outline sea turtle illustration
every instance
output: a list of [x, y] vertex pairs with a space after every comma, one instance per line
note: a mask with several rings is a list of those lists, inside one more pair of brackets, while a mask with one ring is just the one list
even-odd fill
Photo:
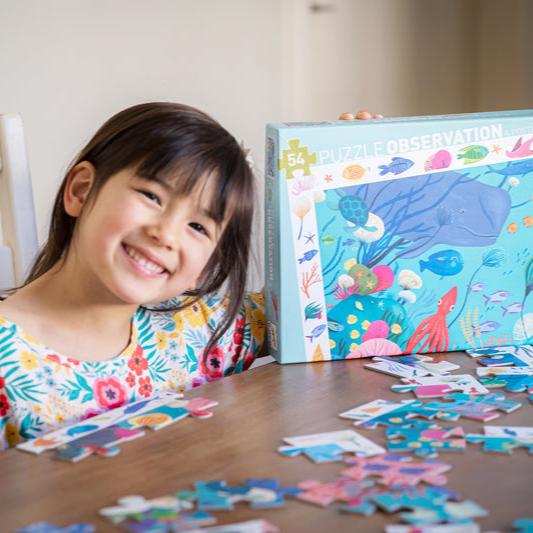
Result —
[[375, 231], [376, 227], [373, 226], [369, 227], [365, 226], [369, 217], [369, 209], [363, 200], [357, 196], [353, 195], [347, 195], [342, 197], [339, 201], [338, 207], [342, 216], [358, 228], [360, 227], [368, 231]]

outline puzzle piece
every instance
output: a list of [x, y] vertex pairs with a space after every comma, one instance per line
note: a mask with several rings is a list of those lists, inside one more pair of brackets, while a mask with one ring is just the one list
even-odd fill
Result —
[[458, 500], [458, 494], [443, 487], [429, 487], [422, 489], [411, 487], [404, 487], [399, 490], [394, 490], [388, 493], [373, 496], [373, 501], [382, 509], [390, 513], [393, 513], [407, 508], [411, 511], [398, 514], [406, 522], [417, 525], [436, 524], [443, 522], [461, 522], [487, 515], [487, 511], [474, 502], [466, 501], [458, 503], [450, 500]]
[[533, 345], [524, 345], [520, 346], [513, 346], [491, 347], [473, 350], [466, 350], [471, 357], [475, 357], [480, 364], [487, 366], [524, 366], [533, 365]]
[[278, 163], [279, 170], [285, 169], [286, 179], [291, 179], [295, 178], [294, 172], [298, 170], [302, 171], [304, 176], [310, 175], [310, 164], [317, 164], [317, 154], [313, 152], [309, 152], [308, 146], [300, 146], [300, 139], [293, 139], [288, 141], [289, 149], [282, 150], [282, 156]]
[[442, 427], [435, 424], [430, 426], [429, 423], [426, 427], [396, 428], [387, 428], [386, 432], [386, 436], [388, 440], [388, 450], [395, 452], [410, 452], [421, 457], [436, 457], [439, 451], [446, 452], [455, 452], [464, 451], [466, 444], [464, 438], [464, 433], [462, 427]]
[[530, 402], [533, 402], [533, 375], [524, 375], [502, 374], [490, 377], [481, 377], [480, 380], [485, 387], [492, 388], [504, 387], [506, 391], [513, 392], [522, 392], [526, 391], [529, 395]]
[[[300, 482], [297, 487], [302, 491], [294, 497], [299, 500], [325, 507], [336, 501], [348, 504], [356, 502], [358, 506], [363, 502], [357, 498], [366, 493], [366, 491], [374, 486], [373, 481], [369, 480], [357, 481], [347, 478], [338, 478], [331, 482], [321, 482], [313, 480], [308, 480]], [[371, 509], [370, 514], [375, 510], [375, 506], [369, 502]]]
[[196, 398], [189, 400], [174, 400], [165, 405], [161, 405], [139, 414], [134, 414], [118, 423], [98, 430], [61, 445], [56, 449], [55, 458], [63, 461], [77, 462], [91, 455], [97, 455], [108, 457], [117, 455], [120, 451], [118, 445], [145, 435], [143, 428], [158, 430], [168, 426], [190, 415], [197, 418], [209, 418], [213, 413], [207, 409], [218, 405], [218, 402], [202, 398]]
[[279, 533], [279, 529], [277, 527], [263, 519], [258, 519], [212, 527], [200, 530], [194, 530], [198, 533], [202, 532], [211, 533]]
[[143, 533], [195, 531], [200, 531], [199, 528], [215, 524], [217, 519], [205, 512], [179, 513], [167, 510], [151, 510], [139, 516], [128, 518], [118, 524], [123, 529], [132, 533]]
[[243, 485], [235, 486], [228, 486], [225, 481], [220, 480], [210, 481], [199, 481], [194, 483], [195, 490], [178, 492], [175, 497], [189, 501], [195, 501], [200, 511], [215, 510], [234, 510], [234, 504], [240, 501], [248, 502], [253, 509], [260, 509], [280, 507], [285, 504], [284, 496], [295, 496], [301, 492], [297, 487], [281, 487], [278, 480], [267, 478], [247, 479]]
[[370, 458], [364, 458], [352, 457], [347, 459], [346, 464], [354, 465], [342, 471], [342, 475], [359, 481], [370, 476], [378, 478], [376, 482], [387, 486], [398, 485], [414, 486], [422, 482], [434, 485], [444, 485], [447, 481], [447, 477], [442, 474], [451, 469], [450, 465], [433, 461], [414, 462], [411, 456], [395, 454], [388, 454], [382, 456]]
[[352, 430], [343, 430], [341, 431], [326, 432], [295, 437], [287, 437], [283, 440], [291, 446], [283, 446], [277, 449], [281, 453], [290, 457], [303, 454], [315, 462], [319, 463], [341, 461], [343, 453], [350, 452], [362, 456], [371, 456], [385, 453], [385, 449]]
[[461, 366], [447, 361], [434, 362], [432, 357], [424, 355], [403, 355], [393, 357], [385, 356], [381, 356], [373, 358], [373, 361], [385, 361], [394, 362], [411, 367], [425, 373], [417, 374], [421, 376], [430, 374], [437, 375], [447, 374], [452, 371], [460, 368]]
[[466, 436], [466, 442], [477, 443], [483, 443], [483, 450], [488, 452], [503, 453], [512, 453], [512, 450], [519, 447], [523, 447], [527, 448], [530, 454], [533, 454], [533, 442], [531, 441], [523, 440], [519, 438], [483, 435], [470, 434]]
[[101, 413], [87, 420], [82, 421], [72, 425], [59, 428], [34, 439], [29, 439], [17, 445], [17, 449], [36, 454], [40, 454], [47, 450], [54, 449], [61, 445], [85, 435], [92, 433], [100, 429], [116, 424], [122, 420], [142, 413], [170, 402], [182, 398], [184, 394], [170, 393], [162, 393], [160, 395], [126, 404], [121, 406]]
[[18, 528], [16, 533], [93, 533], [96, 531], [96, 527], [91, 524], [83, 523], [78, 523], [63, 527], [59, 527], [53, 524], [46, 522], [38, 522], [29, 525], [19, 529]]
[[426, 404], [426, 409], [435, 410], [439, 419], [449, 421], [456, 421], [461, 417], [486, 422], [494, 419], [500, 416], [496, 411], [501, 411], [506, 413], [510, 413], [519, 408], [522, 404], [518, 402], [514, 402], [506, 400], [504, 394], [490, 394], [483, 396], [471, 396], [467, 394], [459, 393], [455, 393], [444, 397], [442, 402], [430, 402]]
[[460, 523], [458, 524], [437, 524], [418, 526], [398, 524], [388, 525], [385, 526], [385, 533], [480, 533], [480, 529], [478, 525], [474, 523]]
[[513, 527], [515, 531], [516, 529], [515, 533], [533, 533], [533, 518], [521, 518], [514, 521], [513, 522]]
[[372, 429], [382, 425], [388, 427], [404, 427], [417, 425], [420, 421], [413, 417], [421, 417], [427, 419], [432, 419], [438, 414], [432, 409], [427, 409], [422, 401], [415, 400], [411, 400], [399, 402], [386, 402], [383, 400], [376, 400], [340, 414], [339, 416], [346, 418], [355, 419], [354, 425]]
[[461, 375], [437, 376], [430, 376], [415, 378], [402, 378], [402, 384], [396, 384], [391, 386], [391, 390], [402, 393], [412, 391], [417, 398], [433, 398], [447, 395], [454, 392], [461, 392], [476, 395], [488, 394], [489, 391], [474, 377], [469, 374]]

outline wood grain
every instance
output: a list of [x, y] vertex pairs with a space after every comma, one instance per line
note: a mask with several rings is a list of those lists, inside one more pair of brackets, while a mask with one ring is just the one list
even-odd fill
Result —
[[[137, 493], [149, 498], [188, 489], [195, 480], [224, 479], [230, 484], [237, 484], [250, 477], [277, 477], [286, 486], [305, 479], [332, 480], [340, 471], [342, 463], [317, 465], [302, 457], [286, 458], [275, 452], [283, 437], [316, 432], [352, 428], [350, 421], [337, 418], [338, 413], [377, 398], [393, 400], [412, 397], [391, 392], [389, 388], [396, 379], [363, 368], [364, 360], [286, 365], [270, 364], [189, 392], [188, 397], [203, 396], [220, 401], [214, 417], [204, 421], [187, 419], [158, 432], [150, 432], [143, 438], [123, 445], [119, 456], [107, 459], [94, 456], [74, 465], [53, 460], [50, 454], [35, 456], [13, 449], [0, 453], [1, 490], [0, 505], [0, 532], [7, 532], [36, 521], [46, 520], [61, 526], [80, 521], [94, 523], [99, 531], [117, 531], [99, 516], [98, 509], [112, 504], [121, 496]], [[453, 464], [447, 487], [460, 491], [464, 499], [473, 499], [490, 511], [490, 516], [479, 521], [483, 530], [510, 531], [513, 519], [533, 515], [533, 458], [523, 449], [515, 450], [511, 456], [481, 452], [479, 445], [469, 445], [465, 453], [441, 453], [439, 460]], [[285, 508], [272, 510], [254, 511], [239, 503], [235, 511], [214, 513], [223, 524], [262, 516], [287, 532], [304, 532], [383, 531], [385, 523], [398, 523], [394, 517], [379, 513], [369, 518], [339, 513], [334, 506], [324, 509], [290, 500]], [[491, 422], [495, 425], [533, 425], [533, 408], [525, 393], [507, 394], [508, 399], [524, 402], [522, 408]], [[474, 370], [476, 363], [461, 352], [436, 357], [461, 364], [463, 370]], [[379, 444], [385, 445], [384, 428], [360, 431]], [[482, 423], [464, 420], [460, 422], [467, 433], [482, 433]]]

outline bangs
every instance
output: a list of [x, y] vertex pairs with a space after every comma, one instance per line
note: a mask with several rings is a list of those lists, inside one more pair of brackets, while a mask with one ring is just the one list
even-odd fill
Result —
[[232, 158], [227, 156], [221, 161], [214, 160], [201, 153], [183, 157], [179, 156], [165, 162], [158, 155], [151, 153], [137, 167], [135, 171], [138, 176], [151, 181], [156, 181], [167, 187], [171, 188], [177, 196], [196, 196], [201, 200], [201, 204], [207, 211], [208, 216], [220, 225], [232, 218], [238, 205], [238, 199], [247, 195], [243, 189], [246, 185], [247, 179], [243, 179], [244, 168], [239, 168], [239, 157]]

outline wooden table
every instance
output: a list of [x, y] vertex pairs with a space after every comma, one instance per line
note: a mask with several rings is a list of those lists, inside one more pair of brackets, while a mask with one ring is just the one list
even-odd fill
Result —
[[[352, 428], [351, 422], [337, 417], [338, 413], [376, 398], [395, 399], [411, 397], [391, 392], [389, 388], [396, 378], [363, 369], [364, 360], [348, 361], [281, 366], [273, 363], [192, 391], [187, 396], [203, 396], [220, 401], [213, 418], [206, 421], [187, 419], [158, 432], [149, 432], [144, 438], [122, 445], [120, 455], [109, 459], [94, 457], [72, 464], [53, 460], [50, 455], [34, 456], [15, 450], [0, 453], [1, 496], [0, 501], [0, 531], [4, 533], [36, 521], [46, 520], [61, 526], [80, 521], [96, 524], [98, 531], [117, 531], [114, 527], [99, 517], [98, 510], [115, 502], [118, 497], [137, 493], [150, 498], [188, 489], [195, 480], [224, 479], [230, 484], [237, 484], [249, 477], [276, 477], [286, 486], [305, 479], [332, 480], [342, 468], [342, 463], [316, 465], [304, 457], [286, 458], [276, 452], [282, 437], [317, 432]], [[440, 453], [439, 460], [452, 464], [447, 487], [461, 491], [463, 498], [474, 500], [490, 511], [490, 516], [479, 521], [482, 531], [509, 531], [513, 519], [533, 516], [533, 458], [523, 449], [515, 450], [511, 456], [482, 452], [479, 445], [469, 444], [465, 453]], [[383, 531], [385, 523], [400, 523], [395, 517], [377, 513], [372, 517], [342, 514], [333, 505], [325, 509], [290, 500], [284, 508], [260, 511], [249, 510], [246, 504], [238, 504], [235, 511], [214, 513], [223, 524], [262, 516], [286, 532], [304, 532]], [[495, 423], [501, 425], [533, 425], [533, 408], [525, 393], [507, 394], [508, 399], [523, 401], [523, 406], [513, 413], [501, 416]], [[476, 362], [462, 353], [436, 357], [459, 363], [463, 370], [473, 371]], [[360, 431], [381, 445], [385, 445], [384, 428]], [[458, 423], [468, 432], [482, 433], [482, 423], [464, 420]]]

